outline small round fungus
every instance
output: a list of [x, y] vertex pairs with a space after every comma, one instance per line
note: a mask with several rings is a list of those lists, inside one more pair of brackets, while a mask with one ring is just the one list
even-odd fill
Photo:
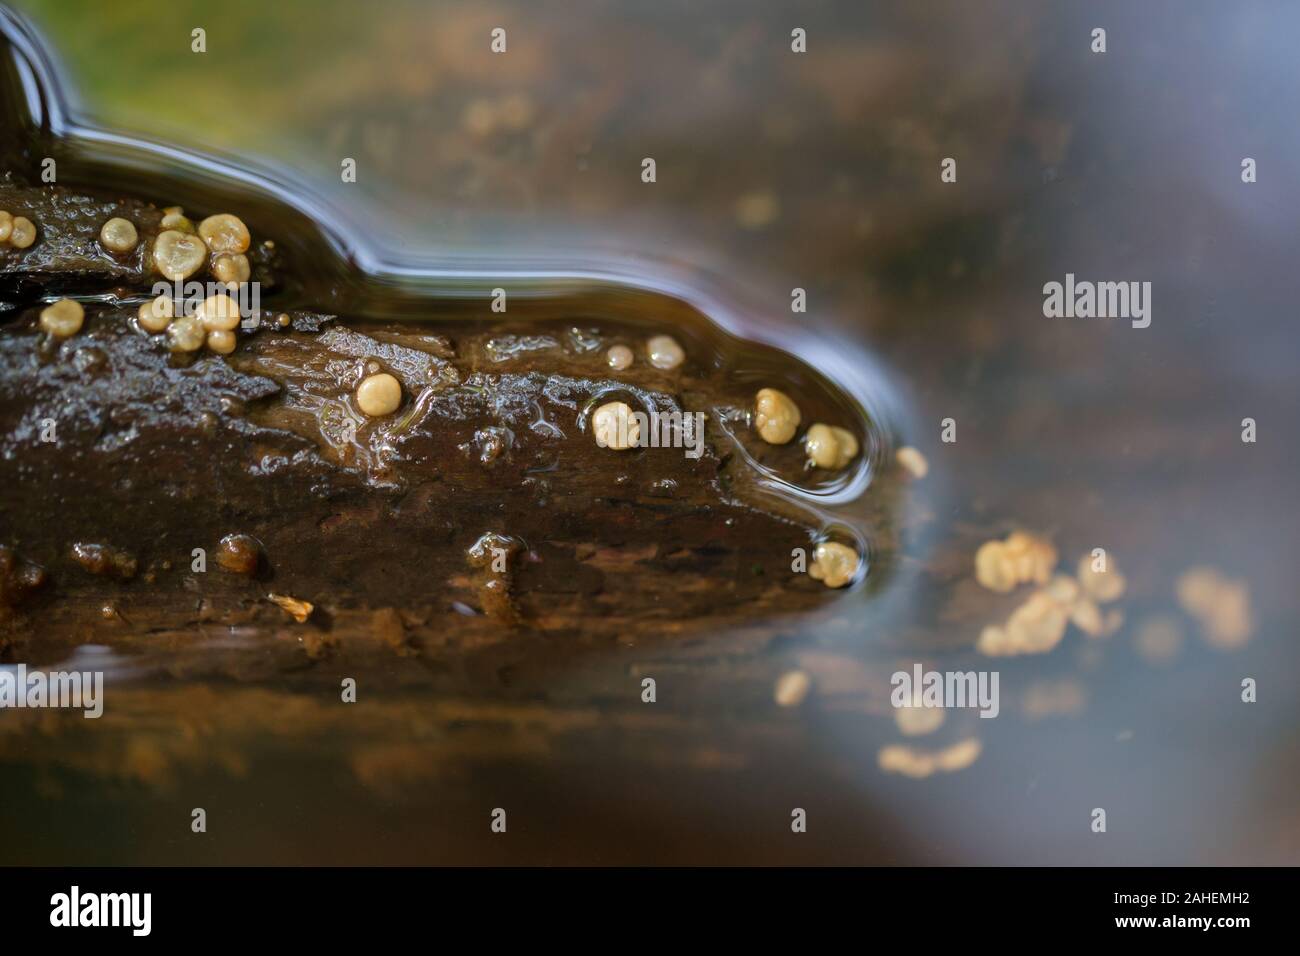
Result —
[[825, 469], [840, 469], [844, 467], [856, 457], [859, 447], [856, 437], [849, 431], [837, 426], [829, 426], [818, 423], [810, 427], [805, 437], [805, 448], [810, 462], [817, 467]]
[[897, 450], [895, 457], [899, 465], [915, 479], [923, 479], [928, 472], [928, 462], [922, 453], [914, 447], [904, 446]]
[[13, 217], [8, 211], [0, 210], [0, 245], [9, 241], [13, 228]]
[[203, 346], [205, 339], [205, 332], [202, 321], [196, 316], [188, 315], [176, 318], [167, 328], [168, 344], [169, 349], [174, 352], [191, 352], [196, 351]]
[[234, 351], [237, 343], [236, 332], [228, 330], [212, 330], [207, 333], [207, 345], [210, 350], [219, 354], [226, 355]]
[[211, 268], [214, 276], [219, 282], [236, 286], [249, 280], [251, 272], [249, 262], [245, 255], [236, 253], [223, 253], [214, 257]]
[[250, 246], [250, 237], [247, 227], [238, 217], [230, 214], [218, 214], [205, 219], [199, 224], [198, 233], [213, 253], [245, 253]]
[[71, 299], [63, 298], [42, 309], [39, 320], [41, 329], [57, 339], [66, 339], [76, 334], [82, 327], [84, 320], [84, 309], [80, 303]]
[[141, 305], [138, 311], [138, 321], [141, 327], [152, 333], [159, 333], [165, 331], [170, 324], [174, 316], [174, 301], [170, 296], [162, 295]]
[[624, 345], [614, 345], [607, 352], [606, 356], [609, 367], [616, 371], [624, 371], [632, 365], [634, 358], [632, 350]]
[[758, 391], [755, 404], [755, 427], [764, 441], [773, 444], [786, 444], [793, 438], [801, 420], [799, 409], [789, 397], [781, 391], [771, 388], [765, 388]]
[[153, 259], [155, 267], [163, 276], [172, 281], [181, 281], [194, 274], [204, 263], [207, 257], [207, 250], [202, 241], [196, 237], [176, 230], [165, 230], [159, 234], [155, 240], [153, 251]]
[[598, 407], [592, 415], [592, 428], [597, 445], [615, 450], [625, 450], [636, 446], [640, 439], [640, 423], [633, 415], [633, 411], [630, 406], [623, 402], [610, 402]]
[[255, 538], [246, 534], [228, 534], [220, 540], [215, 559], [218, 565], [229, 572], [251, 576], [257, 573], [261, 561], [262, 549], [260, 542]]
[[386, 372], [367, 376], [359, 385], [356, 391], [356, 399], [361, 411], [369, 417], [378, 417], [388, 415], [395, 411], [400, 405], [402, 396], [401, 385], [395, 377]]
[[173, 207], [165, 212], [165, 214], [161, 220], [160, 225], [161, 229], [178, 231], [188, 234], [195, 234], [195, 228], [191, 220], [183, 214], [180, 207]]
[[30, 220], [22, 216], [13, 217], [9, 241], [14, 248], [24, 249], [29, 247], [36, 241], [36, 227]]
[[779, 706], [789, 708], [796, 707], [803, 703], [811, 689], [811, 679], [807, 672], [800, 670], [792, 670], [780, 675], [774, 687], [774, 700]]
[[860, 562], [857, 552], [849, 546], [835, 542], [823, 542], [815, 548], [812, 562], [808, 569], [809, 575], [816, 580], [822, 581], [828, 588], [840, 588], [850, 583], [857, 574]]
[[105, 222], [100, 231], [100, 243], [107, 250], [114, 253], [123, 254], [132, 251], [138, 243], [138, 233], [134, 224], [124, 218], [114, 217]]
[[197, 315], [207, 331], [231, 331], [238, 327], [240, 320], [239, 305], [227, 296], [219, 293], [208, 297], [200, 305], [197, 311]]
[[685, 352], [676, 340], [666, 335], [657, 335], [647, 340], [647, 351], [650, 364], [656, 368], [666, 370], [671, 370], [680, 366], [685, 358]]

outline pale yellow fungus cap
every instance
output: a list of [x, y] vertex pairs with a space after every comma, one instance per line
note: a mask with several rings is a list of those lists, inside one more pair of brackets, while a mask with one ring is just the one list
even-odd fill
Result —
[[76, 334], [82, 328], [84, 320], [84, 308], [79, 302], [64, 297], [41, 310], [39, 321], [41, 329], [57, 339], [66, 339]]
[[805, 448], [810, 462], [816, 467], [826, 469], [841, 469], [851, 462], [858, 452], [859, 446], [856, 437], [844, 428], [817, 423], [811, 426], [805, 437]]
[[159, 333], [165, 331], [170, 324], [174, 316], [174, 303], [172, 297], [165, 295], [161, 295], [156, 298], [141, 305], [137, 316], [140, 326], [151, 333]]
[[191, 352], [196, 351], [202, 347], [205, 341], [205, 331], [202, 321], [196, 316], [187, 315], [175, 318], [167, 328], [168, 344], [169, 349], [174, 352]]
[[631, 366], [634, 359], [634, 355], [631, 349], [624, 345], [614, 345], [607, 352], [607, 362], [610, 368], [617, 371], [621, 371], [625, 370]]
[[163, 276], [172, 281], [181, 281], [192, 275], [202, 267], [207, 258], [207, 249], [204, 244], [198, 237], [174, 230], [167, 230], [160, 233], [155, 240], [153, 251], [154, 266]]
[[138, 243], [138, 233], [134, 224], [124, 218], [114, 217], [106, 221], [100, 230], [100, 242], [103, 247], [111, 252], [121, 254], [132, 251]]
[[791, 708], [799, 706], [806, 698], [811, 688], [811, 679], [807, 672], [800, 670], [792, 670], [781, 675], [776, 682], [774, 689], [774, 700], [781, 707]]
[[647, 342], [647, 353], [650, 364], [656, 368], [667, 370], [671, 370], [680, 366], [685, 358], [685, 352], [677, 341], [670, 336], [664, 335], [659, 335], [650, 338]]
[[212, 351], [224, 355], [234, 352], [237, 342], [236, 332], [229, 330], [212, 330], [207, 333], [206, 346]]
[[223, 253], [215, 256], [212, 261], [211, 270], [214, 277], [219, 281], [228, 285], [236, 286], [248, 280], [251, 273], [249, 261], [245, 255], [236, 253]]
[[0, 244], [7, 243], [12, 233], [13, 225], [13, 217], [8, 211], [0, 210]]
[[755, 427], [764, 441], [773, 444], [786, 444], [794, 437], [801, 420], [801, 416], [798, 407], [785, 393], [773, 388], [763, 388], [756, 393], [755, 408]]
[[905, 446], [898, 449], [895, 455], [896, 460], [900, 466], [906, 470], [913, 478], [918, 479], [924, 478], [928, 472], [928, 462], [923, 454], [918, 450], [910, 446]]
[[640, 440], [640, 423], [633, 415], [633, 410], [625, 402], [610, 402], [598, 407], [592, 415], [592, 428], [597, 445], [615, 450], [625, 450], [637, 446]]
[[230, 214], [218, 214], [205, 219], [199, 224], [198, 233], [213, 253], [245, 253], [250, 246], [250, 237], [247, 227], [238, 217]]
[[208, 297], [200, 305], [196, 313], [207, 331], [231, 331], [238, 327], [240, 320], [240, 314], [238, 304], [228, 296], [219, 293]]
[[389, 373], [378, 373], [367, 377], [357, 386], [356, 399], [360, 410], [369, 417], [378, 417], [390, 414], [398, 408], [401, 402], [402, 394], [400, 382]]
[[36, 241], [36, 227], [30, 220], [22, 216], [13, 217], [9, 238], [9, 242], [14, 248], [24, 249], [29, 247]]
[[828, 588], [840, 588], [850, 583], [856, 575], [860, 564], [860, 557], [852, 547], [836, 542], [824, 542], [816, 545], [812, 562], [808, 569], [809, 575], [816, 580], [821, 580]]

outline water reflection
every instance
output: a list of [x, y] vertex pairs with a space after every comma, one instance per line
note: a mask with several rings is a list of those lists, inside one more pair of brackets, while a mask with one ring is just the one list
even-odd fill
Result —
[[[267, 44], [233, 5], [223, 68], [267, 79], [259, 92], [206, 76], [207, 62], [143, 55], [189, 33], [184, 3], [129, 30], [133, 85], [97, 84], [107, 68], [63, 11], [30, 4], [88, 94], [82, 110], [103, 123], [258, 157], [305, 180], [350, 254], [402, 281], [432, 264], [472, 286], [490, 276], [622, 279], [690, 303], [726, 328], [797, 349], [929, 458], [929, 476], [908, 488], [896, 575], [799, 624], [553, 661], [533, 642], [486, 662], [370, 660], [382, 700], [341, 716], [329, 668], [283, 674], [256, 635], [204, 634], [193, 648], [140, 651], [135, 666], [169, 678], [147, 684], [115, 673], [104, 727], [92, 732], [60, 717], [0, 715], [0, 750], [24, 814], [40, 820], [49, 795], [82, 816], [61, 852], [71, 861], [430, 861], [1295, 862], [1295, 688], [1269, 678], [1295, 669], [1296, 454], [1282, 420], [1298, 402], [1290, 277], [1298, 134], [1281, 112], [1300, 82], [1285, 41], [1300, 14], [1264, 5], [1067, 5], [824, 5], [811, 14], [768, 3], [739, 17], [683, 5], [593, 6], [581, 16], [542, 4], [393, 5], [371, 18], [284, 15], [293, 43]], [[1002, 598], [972, 580], [975, 549], [1018, 528], [1051, 536], [1064, 567], [1104, 546], [1129, 575], [1122, 629], [1096, 640], [1072, 628], [1049, 654], [989, 659], [973, 650], [983, 627], [1008, 618], [1029, 591]], [[918, 660], [951, 669], [999, 668], [1005, 701], [996, 721], [955, 712], [926, 734], [904, 734], [888, 701], [890, 674]], [[1041, 284], [1069, 273], [1154, 283], [1152, 327], [1043, 318]], [[1253, 620], [1247, 639], [1228, 647], [1177, 599], [1181, 576], [1198, 564], [1245, 583]], [[178, 845], [157, 824], [203, 801], [223, 807], [240, 831], [218, 847]], [[977, 760], [918, 779], [881, 769], [881, 750], [902, 745], [930, 755], [978, 739]], [[790, 669], [811, 675], [812, 690], [800, 708], [775, 707], [771, 688]], [[510, 805], [519, 838], [505, 849], [477, 824], [499, 804]], [[500, 21], [511, 24], [512, 52], [494, 61], [478, 39]], [[646, 673], [673, 690], [652, 709], [631, 690]], [[786, 41], [794, 20], [806, 20], [811, 52], [796, 59]], [[85, 860], [74, 837], [108, 832], [102, 859]], [[334, 156], [358, 158], [358, 189], [335, 180]], [[1089, 29], [1104, 20], [1112, 46], [1102, 59], [1088, 52]], [[809, 809], [809, 833], [788, 833], [790, 807]], [[6, 858], [32, 862], [38, 843], [17, 838]], [[649, 187], [637, 175], [644, 155], [656, 157], [660, 180]], [[1257, 155], [1261, 182], [1241, 184], [1239, 161]], [[1262, 423], [1259, 443], [1239, 441], [1245, 416]], [[939, 161], [957, 157], [958, 183], [940, 183]], [[1087, 827], [1092, 808], [1108, 808], [1105, 837]], [[1243, 704], [1241, 681], [1262, 680], [1259, 703]], [[788, 311], [793, 287], [808, 291], [809, 312]], [[940, 441], [943, 419], [956, 421], [957, 441]], [[76, 15], [108, 29], [109, 10]]]

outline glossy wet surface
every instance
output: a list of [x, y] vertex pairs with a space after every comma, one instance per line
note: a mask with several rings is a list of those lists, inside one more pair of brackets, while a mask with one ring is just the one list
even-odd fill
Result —
[[[461, 649], [319, 661], [302, 668], [298, 636], [200, 624], [188, 640], [112, 653], [106, 716], [0, 713], [7, 793], [6, 862], [678, 862], [1296, 862], [1296, 601], [1293, 276], [1296, 135], [1282, 104], [1295, 100], [1297, 78], [1283, 39], [1290, 14], [1261, 5], [1058, 8], [835, 10], [808, 21], [809, 53], [788, 52], [794, 14], [774, 6], [736, 20], [672, 5], [631, 15], [601, 5], [587, 17], [509, 6], [395, 6], [365, 20], [287, 15], [303, 42], [262, 42], [250, 14], [217, 67], [186, 52], [191, 13], [123, 26], [112, 13], [34, 9], [94, 114], [110, 125], [281, 163], [342, 214], [380, 261], [437, 262], [476, 274], [462, 284], [489, 290], [496, 270], [601, 268], [682, 293], [725, 326], [788, 347], [883, 414], [929, 461], [929, 475], [912, 484], [894, 568], [815, 615], [686, 634], [681, 608], [667, 608], [657, 637], [587, 646], [526, 632], [480, 656]], [[984, 626], [1004, 621], [1031, 589], [1003, 598], [974, 583], [975, 549], [1018, 528], [1050, 536], [1065, 568], [1102, 546], [1127, 576], [1122, 628], [1102, 639], [1072, 629], [1048, 654], [988, 659], [972, 650]], [[889, 707], [889, 674], [920, 659], [928, 667], [999, 670], [1003, 704], [996, 720], [952, 712], [934, 733], [904, 738]], [[1043, 317], [1042, 285], [1065, 277], [1153, 283], [1152, 324]], [[1184, 572], [1204, 564], [1245, 585], [1251, 598], [1248, 637], [1227, 647], [1175, 595]], [[914, 780], [879, 768], [879, 750], [899, 742], [932, 753], [974, 738], [981, 746], [970, 766]], [[95, 38], [112, 23], [118, 49], [176, 44], [176, 59], [130, 56], [134, 80], [113, 86]], [[778, 707], [773, 686], [791, 668], [807, 672], [813, 687], [800, 708]], [[389, 288], [384, 295], [344, 292], [344, 304], [408, 313], [411, 299]], [[656, 298], [612, 291], [601, 308], [654, 312]], [[338, 679], [363, 664], [357, 705], [338, 704]], [[486, 51], [487, 29], [510, 26], [510, 52], [495, 61]], [[1089, 30], [1107, 26], [1109, 52], [1089, 53]], [[342, 156], [358, 158], [358, 183], [337, 181]], [[209, 834], [190, 834], [189, 810], [208, 809]], [[489, 832], [492, 808], [508, 809], [509, 833]], [[1259, 182], [1241, 183], [1242, 156], [1259, 160]], [[808, 290], [808, 313], [790, 314], [791, 288]], [[958, 182], [940, 183], [939, 161], [957, 157]], [[808, 833], [790, 833], [791, 808], [808, 810]], [[640, 182], [640, 159], [657, 158], [658, 183]], [[1094, 807], [1107, 809], [1108, 833], [1089, 832]], [[1241, 703], [1242, 679], [1258, 680], [1258, 703]], [[657, 703], [640, 701], [642, 677], [657, 679]], [[1240, 441], [1244, 417], [1257, 419], [1258, 442]], [[270, 93], [239, 86], [237, 62]], [[957, 442], [940, 441], [942, 419], [955, 419]]]

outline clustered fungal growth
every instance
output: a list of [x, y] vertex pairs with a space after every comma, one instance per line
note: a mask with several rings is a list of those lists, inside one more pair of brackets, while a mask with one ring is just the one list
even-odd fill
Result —
[[1245, 644], [1251, 636], [1253, 625], [1249, 591], [1245, 582], [1228, 578], [1215, 569], [1208, 567], [1194, 567], [1182, 574], [1177, 582], [1176, 590], [1179, 603], [1186, 612], [1199, 621], [1206, 641], [1213, 646], [1223, 649], [1235, 649]]
[[[215, 279], [231, 288], [236, 288], [250, 279], [251, 267], [246, 254], [252, 240], [246, 225], [236, 216], [226, 213], [214, 215], [202, 220], [197, 229], [183, 213], [182, 207], [167, 207], [161, 222], [162, 230], [154, 241], [152, 260], [156, 270], [171, 281], [183, 281], [196, 273], [206, 264]], [[116, 223], [126, 223], [134, 237], [134, 227], [124, 220], [114, 219], [105, 224], [100, 240], [110, 249], [106, 236], [110, 226]], [[134, 238], [126, 250], [135, 247]]]
[[1020, 584], [1031, 581], [1046, 585], [1057, 562], [1057, 550], [1046, 540], [1024, 532], [1016, 531], [1002, 541], [990, 541], [981, 546], [975, 556], [976, 577], [980, 584], [989, 589], [1001, 593], [1008, 593]]
[[134, 224], [124, 218], [114, 217], [106, 221], [100, 230], [100, 243], [108, 251], [115, 254], [126, 254], [135, 249], [138, 243], [138, 233]]
[[[1105, 571], [1094, 570], [1092, 555], [1086, 555], [1080, 560], [1077, 577], [1052, 573], [1056, 563], [1056, 549], [1050, 549], [1050, 563], [1039, 539], [1026, 536], [1038, 543], [1040, 550], [1036, 551], [1037, 570], [1045, 567], [1046, 581], [1021, 605], [1015, 609], [1003, 625], [989, 625], [982, 630], [977, 645], [979, 651], [991, 657], [1048, 652], [1058, 644], [1071, 623], [1090, 638], [1107, 637], [1122, 626], [1123, 614], [1118, 608], [1103, 612], [1100, 605], [1112, 602], [1122, 596], [1126, 587], [1125, 579], [1112, 562]], [[1032, 574], [1020, 580], [1038, 580]]]
[[891, 744], [881, 749], [877, 756], [878, 765], [883, 771], [917, 779], [925, 778], [940, 772], [955, 772], [971, 766], [980, 755], [983, 747], [977, 738], [966, 738], [940, 750], [929, 751], [903, 744]]
[[841, 427], [817, 423], [810, 427], [805, 436], [805, 446], [809, 463], [815, 467], [825, 469], [842, 469], [857, 456], [859, 449], [858, 441], [852, 433]]
[[816, 546], [808, 572], [813, 579], [821, 581], [826, 587], [834, 589], [843, 587], [853, 581], [857, 575], [861, 561], [859, 555], [852, 547], [836, 542], [823, 542]]
[[640, 444], [640, 423], [633, 415], [633, 410], [624, 402], [616, 401], [600, 405], [592, 414], [592, 429], [597, 446], [617, 450], [625, 450]]
[[[206, 264], [214, 278], [233, 292], [251, 277], [251, 266], [244, 252], [249, 248], [250, 238], [246, 225], [232, 214], [218, 214], [203, 220], [197, 230], [179, 207], [167, 207], [161, 222], [163, 229], [154, 240], [151, 257], [154, 269], [170, 281], [180, 282], [194, 275]], [[216, 354], [229, 355], [236, 349], [241, 316], [237, 302], [228, 296], [220, 293], [207, 297], [192, 315], [177, 316], [174, 301], [165, 294], [141, 305], [136, 316], [140, 328], [152, 334], [166, 334], [168, 350], [178, 353], [194, 353], [205, 345]], [[113, 252], [120, 253], [134, 249], [139, 239], [134, 225], [124, 219], [114, 218], [105, 223], [100, 234], [101, 245]]]
[[161, 296], [141, 306], [137, 316], [139, 324], [147, 331], [156, 333], [166, 331], [168, 339], [168, 348], [175, 352], [195, 352], [206, 343], [211, 350], [219, 354], [230, 354], [236, 346], [235, 330], [238, 326], [240, 317], [237, 304], [227, 296], [218, 294], [209, 297], [201, 303], [194, 315], [174, 317], [174, 304], [170, 298]]
[[7, 245], [17, 249], [25, 249], [31, 246], [36, 240], [36, 227], [28, 218], [21, 216], [12, 216], [8, 211], [0, 210], [0, 247]]
[[381, 372], [369, 375], [358, 385], [355, 395], [358, 407], [367, 417], [380, 417], [388, 415], [397, 410], [401, 403], [402, 393], [400, 382], [391, 374]]
[[42, 330], [58, 340], [67, 339], [79, 332], [84, 322], [84, 307], [78, 302], [68, 298], [62, 298], [43, 309], [40, 314], [39, 323]]
[[[768, 387], [756, 392], [752, 422], [762, 441], [775, 445], [786, 445], [795, 437], [802, 421], [802, 415], [798, 406], [787, 394], [777, 389]], [[803, 442], [809, 467], [830, 470], [842, 470], [859, 454], [860, 446], [857, 437], [846, 428], [822, 423], [815, 423], [807, 429]]]

